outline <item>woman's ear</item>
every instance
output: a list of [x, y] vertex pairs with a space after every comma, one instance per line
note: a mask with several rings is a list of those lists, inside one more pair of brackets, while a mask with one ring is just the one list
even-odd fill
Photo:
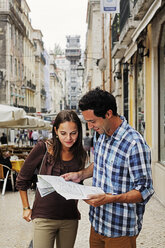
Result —
[[54, 127], [54, 130], [56, 134], [58, 134], [57, 131], [56, 127]]

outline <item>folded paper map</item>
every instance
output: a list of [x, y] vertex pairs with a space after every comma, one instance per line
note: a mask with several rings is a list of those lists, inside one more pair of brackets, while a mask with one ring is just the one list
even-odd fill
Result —
[[83, 185], [69, 181], [65, 181], [62, 177], [57, 176], [43, 175], [38, 175], [38, 181], [37, 186], [40, 193], [41, 197], [43, 197], [55, 191], [67, 199], [67, 200], [72, 199], [88, 199], [89, 197], [89, 195], [100, 194], [104, 194], [104, 192], [101, 188], [92, 186], [89, 186]]

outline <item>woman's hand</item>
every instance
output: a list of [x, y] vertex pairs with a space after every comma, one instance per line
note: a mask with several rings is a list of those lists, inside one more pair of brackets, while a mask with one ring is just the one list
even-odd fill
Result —
[[78, 172], [72, 172], [61, 175], [61, 177], [62, 177], [67, 181], [72, 181], [78, 183], [82, 180], [82, 172], [80, 171]]
[[30, 209], [25, 209], [27, 210], [23, 210], [23, 219], [24, 219], [28, 222], [32, 221], [31, 220], [31, 218], [32, 210]]

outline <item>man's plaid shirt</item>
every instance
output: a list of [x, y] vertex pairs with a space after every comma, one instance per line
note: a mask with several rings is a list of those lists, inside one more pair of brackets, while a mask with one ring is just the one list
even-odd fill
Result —
[[148, 146], [141, 135], [129, 125], [124, 117], [120, 117], [123, 121], [119, 127], [110, 138], [104, 134], [101, 134], [95, 144], [94, 166], [93, 177], [93, 185], [102, 188], [106, 193], [117, 194], [122, 194], [134, 189], [138, 190], [142, 193], [143, 202], [134, 204], [132, 203], [112, 203], [103, 205], [99, 207], [94, 207], [90, 206], [90, 212], [89, 214], [91, 223], [97, 233], [109, 237], [132, 236], [137, 235], [140, 231], [142, 227], [142, 223], [145, 205], [154, 192], [152, 185], [151, 170], [151, 157], [150, 150]]

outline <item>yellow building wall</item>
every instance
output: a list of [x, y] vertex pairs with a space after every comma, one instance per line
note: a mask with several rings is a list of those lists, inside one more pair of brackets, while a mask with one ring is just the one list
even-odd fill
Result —
[[133, 94], [134, 96], [133, 89], [133, 78], [132, 74], [129, 78], [129, 123], [133, 128]]
[[145, 122], [146, 130], [146, 139], [147, 143], [151, 148], [152, 146], [152, 56], [151, 52], [152, 44], [151, 36], [152, 32], [151, 25], [148, 25], [147, 32], [146, 45], [146, 49], [149, 49], [150, 52], [149, 57], [149, 59], [146, 55], [145, 60], [145, 64], [146, 68], [145, 75], [145, 83], [146, 85], [145, 92], [146, 110], [145, 108], [146, 116], [146, 124]]

